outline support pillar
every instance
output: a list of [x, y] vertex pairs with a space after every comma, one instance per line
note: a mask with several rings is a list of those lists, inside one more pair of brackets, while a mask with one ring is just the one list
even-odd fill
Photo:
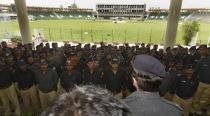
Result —
[[165, 40], [164, 49], [166, 49], [168, 47], [173, 47], [176, 41], [177, 28], [178, 26], [179, 18], [182, 4], [182, 0], [171, 0], [170, 5], [168, 20], [166, 33]]
[[18, 19], [20, 31], [22, 38], [23, 44], [25, 44], [32, 43], [32, 39], [29, 25], [28, 14], [25, 0], [14, 0], [15, 2], [17, 15], [18, 17]]

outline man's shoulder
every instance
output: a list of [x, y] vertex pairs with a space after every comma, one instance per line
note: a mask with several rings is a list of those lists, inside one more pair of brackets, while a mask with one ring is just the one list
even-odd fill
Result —
[[161, 99], [165, 105], [172, 108], [178, 112], [182, 113], [183, 111], [183, 109], [177, 104], [173, 102], [167, 100], [163, 98], [161, 98]]
[[139, 94], [139, 93], [140, 92], [136, 91], [134, 92], [123, 100], [125, 101], [123, 102], [130, 103], [137, 100], [138, 99], [140, 99]]
[[166, 100], [159, 97], [153, 97], [149, 96], [149, 98], [148, 98], [140, 93], [136, 92], [135, 92], [129, 96], [123, 101], [129, 106], [131, 111], [134, 115], [134, 116], [138, 116], [139, 114], [143, 114], [153, 116], [165, 116], [167, 114], [171, 116], [182, 116], [183, 112], [182, 108], [177, 105], [174, 103]]

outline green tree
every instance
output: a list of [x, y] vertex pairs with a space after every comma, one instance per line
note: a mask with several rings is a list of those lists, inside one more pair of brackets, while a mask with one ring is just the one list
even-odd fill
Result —
[[193, 36], [198, 32], [199, 32], [200, 25], [198, 21], [188, 21], [184, 23], [183, 26], [183, 38], [185, 45], [189, 45], [189, 43], [190, 43]]

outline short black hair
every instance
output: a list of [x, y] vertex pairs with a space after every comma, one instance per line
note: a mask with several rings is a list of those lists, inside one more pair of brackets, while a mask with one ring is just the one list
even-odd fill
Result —
[[93, 86], [87, 85], [89, 86], [77, 87], [71, 92], [62, 94], [62, 95], [55, 99], [53, 103], [46, 111], [42, 113], [42, 116], [131, 116], [131, 114], [127, 106], [122, 102], [115, 98], [106, 90]]
[[157, 76], [143, 75], [142, 75], [138, 73], [139, 74], [135, 74], [135, 77], [133, 74], [133, 76], [137, 82], [139, 88], [143, 90], [143, 91], [152, 92], [157, 92], [159, 91], [159, 87], [162, 83], [162, 79], [161, 78]]

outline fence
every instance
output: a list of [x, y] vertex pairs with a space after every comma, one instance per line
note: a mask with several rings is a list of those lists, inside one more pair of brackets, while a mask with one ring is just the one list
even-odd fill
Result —
[[72, 28], [64, 28], [66, 29], [60, 28], [42, 28], [41, 31], [42, 29], [41, 33], [43, 34], [44, 38], [50, 41], [69, 41], [86, 42], [99, 42], [101, 41], [109, 43], [116, 43], [114, 42], [121, 43], [137, 43], [141, 42], [152, 43], [162, 43], [164, 38], [164, 32], [162, 31], [153, 31], [152, 29], [148, 30], [137, 30], [133, 31], [122, 29], [113, 29], [107, 30], [89, 29], [78, 29], [76, 30]]
[[[33, 34], [38, 35], [36, 34], [41, 33], [47, 41], [69, 41], [84, 42], [88, 43], [93, 42], [101, 42], [101, 41], [109, 43], [139, 43], [143, 42], [148, 43], [156, 43], [160, 44], [164, 42], [165, 34], [165, 30], [155, 30], [151, 28], [152, 29], [144, 29], [140, 28], [136, 30], [120, 29], [110, 29], [106, 30], [92, 29], [84, 29], [64, 28], [34, 28], [32, 29], [31, 29]], [[19, 31], [5, 30], [0, 30], [0, 39], [4, 39], [11, 38], [14, 34], [18, 32]], [[181, 37], [182, 39], [182, 32], [178, 30], [177, 41], [177, 43], [183, 43]], [[197, 43], [207, 43], [208, 40], [206, 40], [198, 39]]]

